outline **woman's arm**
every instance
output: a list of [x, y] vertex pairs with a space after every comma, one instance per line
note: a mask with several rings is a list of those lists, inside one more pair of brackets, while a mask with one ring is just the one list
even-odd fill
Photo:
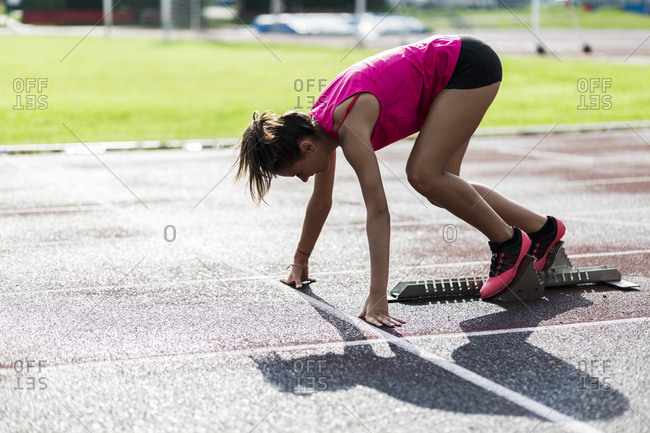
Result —
[[356, 172], [360, 185], [367, 212], [366, 227], [370, 256], [370, 291], [359, 317], [365, 317], [366, 321], [376, 326], [400, 326], [405, 321], [391, 316], [388, 311], [387, 288], [389, 269], [390, 227], [390, 217], [378, 163], [370, 138], [379, 113], [379, 105], [375, 97], [369, 94], [362, 94], [342, 126], [339, 133], [339, 137], [344, 154], [346, 158]]
[[331, 208], [332, 202], [332, 195], [335, 173], [336, 151], [333, 151], [330, 156], [330, 167], [328, 171], [324, 173], [319, 173], [314, 176], [314, 188], [311, 197], [307, 206], [300, 240], [297, 248], [304, 252], [311, 253], [319, 236]]
[[366, 226], [370, 255], [370, 269], [371, 273], [370, 290], [371, 295], [381, 295], [385, 296], [388, 279], [390, 236], [390, 217], [389, 212], [377, 159], [370, 145], [369, 137], [365, 139], [349, 133], [342, 145], [343, 151], [345, 156], [357, 174], [367, 212]]
[[335, 173], [336, 155], [336, 151], [333, 151], [330, 156], [330, 167], [328, 171], [324, 173], [319, 173], [314, 176], [314, 188], [306, 210], [300, 238], [289, 277], [282, 282], [290, 285], [295, 284], [296, 288], [302, 288], [302, 281], [316, 281], [308, 276], [308, 258], [312, 251], [321, 232], [332, 205], [332, 195]]

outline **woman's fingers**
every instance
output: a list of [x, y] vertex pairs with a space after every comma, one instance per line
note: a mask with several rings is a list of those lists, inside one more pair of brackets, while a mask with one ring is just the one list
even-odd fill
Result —
[[301, 280], [304, 281], [311, 283], [317, 281], [314, 279], [309, 277], [307, 268], [303, 269], [302, 268], [301, 276]]
[[[369, 315], [365, 315], [365, 320], [369, 323], [375, 326], [379, 327], [384, 326], [391, 327], [400, 326], [406, 322], [404, 320], [384, 314], [379, 314], [375, 315], [371, 314]], [[364, 318], [363, 312], [357, 317]]]
[[281, 282], [296, 288], [301, 288], [302, 286], [301, 277], [300, 279], [300, 274], [297, 275], [293, 272], [291, 272], [286, 280], [281, 280]]
[[295, 282], [295, 286], [297, 289], [301, 289], [302, 287], [302, 279], [299, 278], [294, 281]]
[[305, 277], [295, 276], [291, 273], [287, 279], [281, 279], [280, 281], [283, 283], [296, 288], [299, 289], [303, 287], [303, 282], [308, 283], [316, 282], [317, 280], [313, 278]]
[[367, 315], [365, 317], [366, 322], [371, 324], [377, 327], [380, 327], [384, 325], [379, 321], [379, 320], [374, 317]]
[[382, 326], [383, 325], [392, 328], [396, 326], [401, 326], [401, 324], [393, 322], [390, 316], [381, 316], [378, 321], [379, 321], [380, 325], [378, 326]]

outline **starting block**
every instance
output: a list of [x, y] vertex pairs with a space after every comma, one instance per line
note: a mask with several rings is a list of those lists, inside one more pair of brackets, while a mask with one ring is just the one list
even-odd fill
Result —
[[[526, 255], [521, 263], [518, 271], [513, 280], [503, 292], [490, 300], [507, 301], [537, 299], [543, 298], [545, 288], [574, 286], [585, 284], [606, 284], [623, 290], [639, 288], [638, 284], [622, 280], [620, 272], [616, 269], [605, 266], [593, 266], [576, 268], [571, 263], [560, 240], [549, 252], [549, 257], [553, 258], [542, 271], [536, 272], [533, 266], [534, 257]], [[389, 293], [387, 302], [395, 302], [417, 300], [479, 297], [479, 292], [488, 276], [468, 277], [415, 281], [399, 282]]]

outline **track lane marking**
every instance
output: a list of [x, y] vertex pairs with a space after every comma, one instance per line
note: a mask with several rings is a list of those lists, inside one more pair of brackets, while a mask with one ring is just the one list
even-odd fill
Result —
[[[57, 364], [48, 362], [48, 367], [63, 367], [73, 365], [111, 364], [117, 362], [134, 362], [158, 359], [163, 360], [167, 359], [194, 358], [199, 357], [203, 358], [233, 355], [248, 355], [275, 352], [288, 352], [308, 350], [320, 350], [367, 345], [384, 344], [385, 340], [380, 337], [349, 341], [331, 341], [319, 343], [307, 343], [279, 346], [267, 346], [248, 348], [196, 352], [133, 357], [120, 359], [116, 358], [109, 360], [94, 360]], [[579, 322], [564, 324], [541, 325], [536, 327], [506, 328], [493, 330], [462, 332], [450, 332], [438, 334], [422, 334], [402, 337], [411, 340], [444, 339], [465, 338], [529, 332], [540, 332], [550, 330], [557, 330], [597, 326], [605, 326], [622, 324], [650, 322], [650, 317], [636, 317], [632, 318], [605, 320], [590, 322]], [[0, 375], [2, 370], [12, 369], [13, 366], [0, 366]]]
[[527, 153], [525, 149], [512, 147], [500, 146], [493, 150], [499, 153], [519, 156], [527, 154], [529, 156], [542, 159], [546, 159], [568, 163], [579, 163], [592, 164], [597, 162], [597, 157], [579, 155], [567, 153], [539, 150], [535, 149]]
[[599, 224], [607, 226], [616, 225], [622, 226], [645, 227], [650, 227], [650, 223], [636, 222], [632, 221], [614, 220], [597, 219], [581, 217], [572, 217], [567, 217], [561, 219], [564, 221], [571, 222], [575, 222], [595, 224]]
[[[94, 203], [51, 206], [0, 209], [0, 215], [7, 215], [36, 213], [38, 214], [50, 212], [53, 213], [61, 213], [89, 211], [114, 210], [121, 207], [136, 204], [136, 202], [128, 203], [113, 203], [105, 201], [97, 201]], [[544, 185], [556, 187], [561, 186], [573, 187], [639, 183], [650, 183], [650, 176], [638, 176], [634, 177], [625, 177], [603, 178], [575, 180], [555, 181]], [[189, 201], [176, 200], [169, 202], [178, 205], [189, 204]], [[521, 186], [519, 184], [516, 189], [521, 190]], [[420, 223], [425, 225], [429, 221]]]
[[[32, 295], [50, 293], [84, 291], [99, 291], [111, 289], [121, 289], [151, 287], [163, 287], [171, 285], [208, 283], [222, 281], [234, 282], [243, 281], [263, 281], [269, 279], [269, 275], [263, 274], [238, 277], [226, 277], [219, 279], [214, 278], [152, 282], [139, 283], [116, 286], [109, 285], [99, 286], [91, 286], [51, 289], [47, 289], [35, 291], [1, 291], [0, 296], [5, 295], [17, 295], [28, 294]], [[650, 254], [650, 249], [642, 249], [640, 250], [629, 250], [610, 252], [575, 254], [571, 254], [570, 259], [576, 259], [598, 257], [607, 257], [633, 255], [641, 255]], [[446, 263], [428, 265], [419, 265], [417, 269], [426, 269], [449, 268], [477, 266], [484, 266], [485, 262], [475, 261]], [[365, 268], [359, 269], [323, 272], [315, 272], [311, 275], [323, 277], [330, 276], [355, 274], [369, 271]], [[413, 268], [412, 264], [407, 266], [393, 267], [393, 271], [411, 271]], [[233, 264], [224, 262], [223, 264], [231, 265]], [[278, 279], [283, 277], [277, 276]]]
[[[408, 341], [407, 337], [397, 337], [390, 333], [367, 323], [357, 318], [344, 313], [329, 305], [299, 291], [292, 289], [294, 293], [298, 293], [302, 298], [315, 308], [319, 308], [357, 328], [363, 335], [364, 331], [378, 334], [388, 342], [394, 344], [402, 349], [447, 371], [472, 384], [481, 388], [533, 413], [541, 418], [557, 423], [568, 429], [578, 432], [601, 432], [587, 424], [525, 396], [461, 366], [420, 348]], [[281, 285], [286, 286], [282, 289], [286, 291], [288, 287], [281, 283], [275, 283], [276, 286]]]

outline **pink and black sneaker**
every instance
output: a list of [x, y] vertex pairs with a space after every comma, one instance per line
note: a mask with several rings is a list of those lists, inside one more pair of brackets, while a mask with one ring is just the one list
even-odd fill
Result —
[[531, 241], [527, 234], [514, 226], [514, 234], [512, 238], [502, 243], [488, 242], [490, 248], [493, 254], [492, 256], [489, 277], [480, 290], [480, 296], [483, 298], [490, 298], [502, 293], [513, 280], [522, 260], [527, 253], [531, 245]]
[[548, 216], [547, 222], [539, 231], [529, 234], [532, 244], [527, 254], [534, 256], [536, 260], [533, 265], [536, 271], [539, 272], [546, 269], [547, 261], [550, 265], [549, 259], [553, 261], [554, 257], [548, 257], [549, 250], [559, 242], [566, 232], [566, 228], [562, 222], [551, 216]]

